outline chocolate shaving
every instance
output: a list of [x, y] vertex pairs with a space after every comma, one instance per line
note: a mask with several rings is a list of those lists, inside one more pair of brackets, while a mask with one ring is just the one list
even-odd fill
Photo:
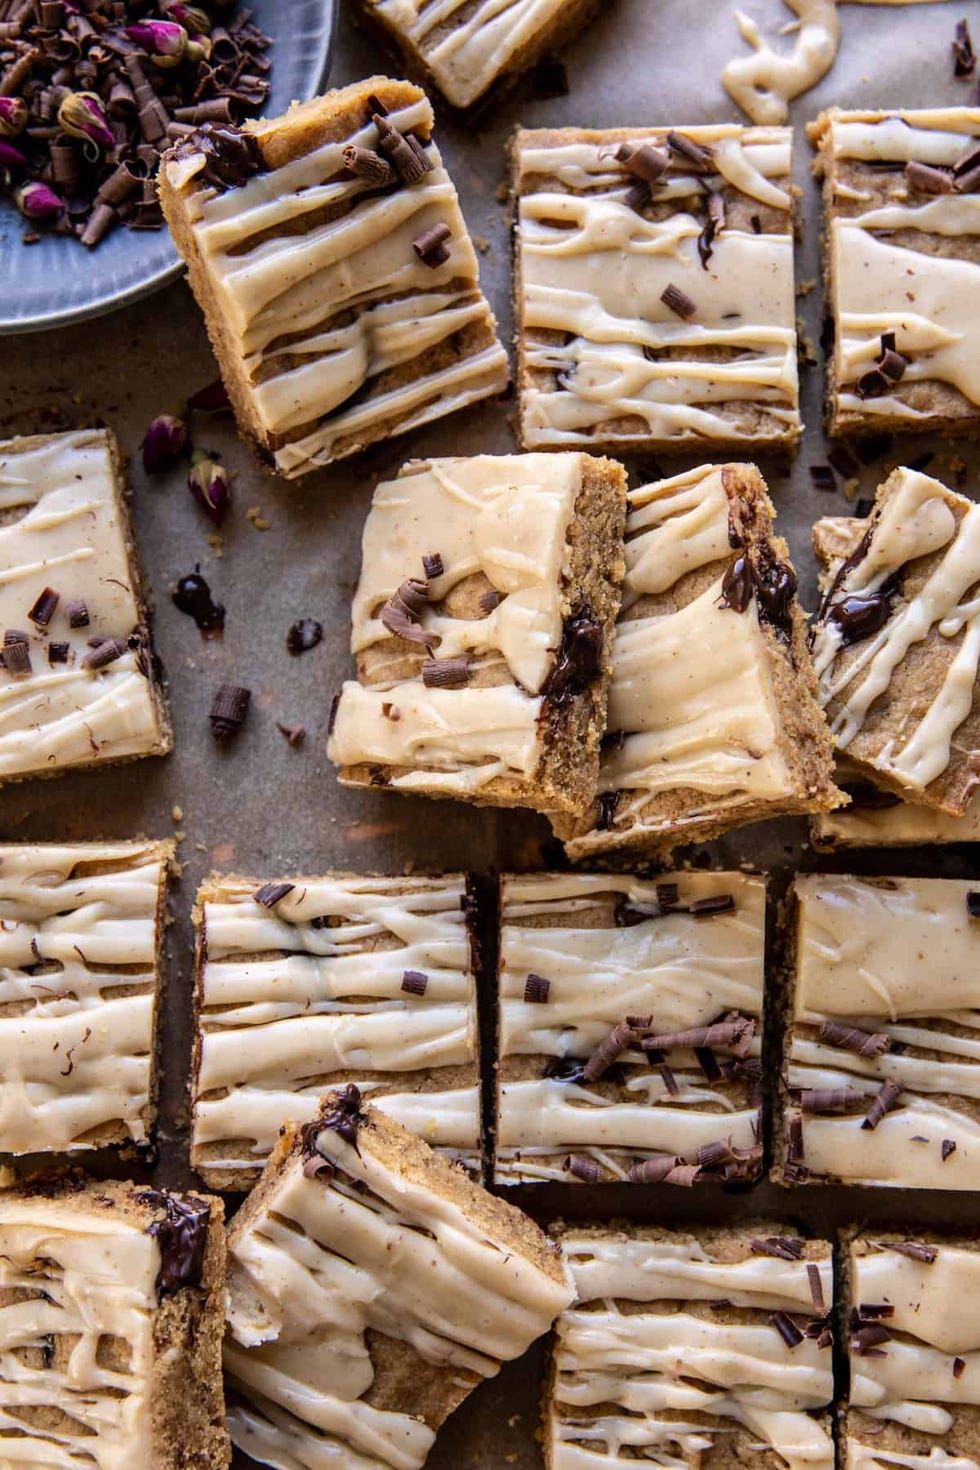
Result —
[[879, 1248], [889, 1250], [924, 1264], [933, 1264], [938, 1256], [938, 1249], [934, 1246], [908, 1242], [878, 1242]]
[[962, 19], [957, 22], [952, 47], [954, 67], [954, 78], [963, 79], [970, 77], [973, 73], [976, 65], [976, 56], [969, 29], [967, 19]]
[[66, 642], [51, 642], [48, 646], [48, 661], [50, 665], [65, 664], [69, 663], [70, 651], [70, 644]]
[[644, 1037], [641, 1043], [643, 1050], [669, 1051], [667, 1050], [724, 1047], [729, 1048], [737, 1055], [745, 1055], [756, 1030], [756, 1023], [754, 1019], [734, 1014], [725, 1020], [711, 1025], [674, 1032], [662, 1033]]
[[669, 283], [661, 295], [660, 300], [671, 311], [685, 321], [691, 320], [697, 313], [697, 305], [691, 297], [673, 283]]
[[962, 1357], [957, 1356], [953, 1358], [952, 1371], [954, 1379], [959, 1379], [965, 1370], [966, 1362]]
[[954, 185], [953, 176], [946, 170], [911, 159], [905, 166], [905, 177], [909, 186], [919, 192], [931, 195], [940, 195], [952, 192]]
[[719, 894], [692, 901], [687, 907], [686, 911], [696, 917], [707, 917], [734, 911], [735, 907], [734, 895], [728, 894]]
[[550, 993], [551, 983], [547, 978], [533, 972], [528, 974], [525, 985], [523, 998], [526, 1004], [543, 1004], [548, 1002]]
[[768, 1237], [750, 1239], [750, 1247], [754, 1254], [768, 1256], [787, 1261], [798, 1261], [802, 1258], [804, 1250], [803, 1243], [796, 1239], [784, 1237]]
[[600, 1182], [604, 1179], [604, 1170], [597, 1161], [588, 1156], [571, 1154], [566, 1157], [563, 1164], [563, 1170], [582, 1182], [592, 1184]]
[[284, 898], [295, 889], [295, 884], [288, 882], [271, 882], [261, 886], [252, 895], [253, 901], [268, 909], [275, 907]]
[[857, 1309], [851, 1313], [851, 1327], [856, 1330], [864, 1321], [887, 1319], [895, 1316], [895, 1306], [890, 1303], [859, 1303]]
[[861, 1126], [866, 1130], [874, 1130], [887, 1113], [894, 1105], [902, 1094], [904, 1089], [902, 1084], [894, 1079], [888, 1079], [876, 1095]]
[[431, 647], [439, 641], [434, 636], [420, 627], [420, 615], [428, 604], [428, 590], [427, 583], [415, 578], [409, 578], [402, 582], [397, 591], [385, 602], [380, 611], [379, 618], [383, 626], [394, 636]]
[[944, 1164], [950, 1156], [956, 1151], [957, 1145], [954, 1140], [947, 1139], [943, 1139], [941, 1145], [941, 1160]]
[[664, 1176], [663, 1182], [677, 1187], [690, 1188], [700, 1179], [701, 1171], [699, 1165], [680, 1162]]
[[634, 1040], [634, 1030], [625, 1019], [616, 1025], [596, 1047], [585, 1064], [583, 1071], [583, 1077], [586, 1082], [597, 1082], [619, 1056], [630, 1047]]
[[201, 154], [205, 160], [198, 177], [220, 192], [240, 187], [266, 168], [258, 140], [254, 134], [228, 124], [205, 123], [177, 147], [177, 157]]
[[469, 682], [469, 660], [466, 654], [450, 658], [428, 659], [423, 661], [421, 669], [423, 684], [431, 688], [461, 688]]
[[666, 141], [670, 150], [677, 155], [693, 165], [701, 171], [709, 170], [713, 164], [713, 150], [709, 147], [698, 143], [684, 134], [672, 130], [667, 133]]
[[372, 118], [378, 133], [378, 146], [405, 185], [410, 186], [418, 182], [433, 166], [420, 146], [401, 134], [381, 113], [375, 113]]
[[41, 627], [45, 627], [49, 624], [60, 599], [60, 594], [56, 591], [49, 587], [45, 587], [35, 600], [27, 615], [30, 621]]
[[13, 636], [9, 632], [5, 634], [2, 655], [3, 665], [11, 676], [17, 678], [26, 676], [32, 672], [32, 665], [30, 647], [26, 635]]
[[672, 1097], [678, 1097], [680, 1094], [680, 1089], [675, 1077], [669, 1066], [663, 1064], [658, 1069], [668, 1095]]
[[778, 1310], [770, 1316], [770, 1322], [790, 1350], [796, 1348], [804, 1339], [804, 1334], [789, 1313], [783, 1310]]
[[349, 143], [342, 150], [343, 161], [346, 169], [355, 176], [363, 179], [373, 186], [384, 187], [396, 181], [396, 175], [394, 169], [378, 152]]
[[702, 268], [706, 270], [712, 256], [715, 237], [725, 224], [725, 209], [723, 195], [711, 192], [708, 197], [708, 211], [706, 220], [697, 240], [697, 247]]
[[814, 1114], [839, 1113], [857, 1109], [867, 1104], [867, 1094], [859, 1090], [842, 1087], [830, 1089], [803, 1089], [800, 1095], [800, 1107], [804, 1113]]
[[82, 599], [67, 601], [66, 610], [70, 627], [74, 629], [90, 625], [90, 617], [87, 605]]
[[891, 1332], [880, 1322], [868, 1322], [852, 1333], [851, 1340], [852, 1350], [861, 1356], [883, 1356], [875, 1351], [891, 1339]]
[[819, 1267], [816, 1263], [808, 1262], [806, 1267], [814, 1308], [818, 1313], [823, 1314], [826, 1309], [821, 1275]]
[[479, 608], [482, 613], [489, 616], [504, 599], [504, 594], [496, 589], [490, 589], [483, 593], [479, 600]]
[[628, 1170], [628, 1182], [642, 1184], [651, 1184], [665, 1181], [670, 1174], [685, 1163], [681, 1156], [661, 1155], [635, 1162]]
[[428, 983], [428, 976], [423, 972], [415, 970], [404, 970], [401, 985], [402, 991], [420, 997], [425, 994]]
[[670, 157], [662, 151], [648, 144], [622, 142], [615, 151], [615, 158], [629, 174], [649, 186], [655, 185], [661, 182], [670, 168]]
[[452, 237], [450, 227], [441, 221], [413, 240], [412, 247], [416, 254], [428, 268], [437, 269], [446, 263], [450, 258], [450, 252], [447, 247], [447, 243]]
[[732, 1150], [730, 1141], [724, 1140], [717, 1140], [701, 1146], [697, 1150], [697, 1163], [703, 1169], [711, 1169], [734, 1163], [736, 1157]]
[[845, 479], [853, 478], [859, 473], [860, 467], [859, 463], [843, 443], [832, 444], [828, 452], [828, 460], [833, 469]]
[[251, 693], [248, 688], [230, 683], [223, 683], [215, 695], [210, 711], [209, 720], [214, 737], [219, 740], [227, 740], [234, 736], [244, 723], [250, 703]]
[[857, 391], [860, 397], [865, 398], [879, 396], [897, 385], [904, 375], [908, 365], [908, 359], [895, 349], [895, 333], [884, 333], [880, 340], [880, 355], [876, 361], [874, 369], [864, 375], [858, 382]]
[[890, 1035], [882, 1032], [872, 1033], [831, 1020], [825, 1020], [820, 1027], [819, 1039], [824, 1042], [863, 1057], [879, 1057], [889, 1050], [891, 1043]]
[[694, 1054], [698, 1063], [707, 1082], [713, 1085], [723, 1080], [724, 1075], [712, 1050], [705, 1047], [693, 1047]]
[[327, 1106], [321, 1118], [322, 1126], [335, 1132], [359, 1154], [357, 1141], [358, 1129], [364, 1118], [361, 1112], [361, 1092], [355, 1084], [348, 1084], [341, 1092], [331, 1095], [327, 1100]]
[[277, 728], [291, 747], [298, 748], [304, 743], [306, 736], [306, 730], [304, 726], [297, 724], [286, 724], [277, 722]]
[[423, 571], [427, 580], [434, 580], [444, 575], [444, 565], [442, 557], [438, 552], [422, 556]]

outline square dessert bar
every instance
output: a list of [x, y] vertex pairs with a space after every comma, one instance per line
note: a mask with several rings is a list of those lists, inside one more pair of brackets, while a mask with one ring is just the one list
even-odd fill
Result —
[[624, 1230], [567, 1228], [560, 1239], [576, 1287], [576, 1300], [556, 1325], [542, 1436], [547, 1470], [568, 1470], [651, 1462], [677, 1470], [734, 1470], [747, 1464], [769, 1470], [806, 1466], [811, 1470], [835, 1470], [830, 1408], [833, 1397], [832, 1342], [833, 1267], [830, 1244], [761, 1225], [757, 1227], [675, 1232], [646, 1228]]
[[512, 145], [514, 193], [517, 201], [515, 288], [521, 440], [525, 448], [581, 446], [639, 450], [793, 445], [800, 436], [793, 251], [791, 130], [720, 125], [677, 132], [663, 129], [518, 131]]
[[810, 824], [811, 844], [819, 851], [866, 847], [899, 847], [980, 842], [980, 795], [975, 795], [963, 816], [956, 816], [903, 800], [894, 793], [874, 786], [844, 760], [838, 763], [837, 780], [840, 787], [850, 798], [851, 804], [836, 811], [814, 817]]
[[967, 880], [857, 877], [809, 873], [794, 880], [787, 936], [793, 952], [791, 986], [786, 998], [781, 1108], [777, 1111], [777, 1174], [783, 1184], [826, 1182], [914, 1189], [976, 1190], [980, 1185], [980, 1063], [976, 1057], [980, 1007], [980, 896]]
[[843, 1281], [848, 1319], [849, 1396], [840, 1413], [840, 1442], [844, 1465], [889, 1470], [897, 1467], [946, 1467], [950, 1470], [971, 1470], [980, 1454], [980, 1256], [976, 1241], [888, 1232], [873, 1235], [857, 1234], [850, 1240]]
[[471, 106], [502, 76], [513, 76], [529, 68], [580, 30], [600, 7], [600, 0], [474, 0], [427, 0], [361, 0], [368, 16], [375, 19], [395, 42], [411, 68], [421, 71], [452, 105], [462, 109]]
[[221, 1352], [224, 1318], [225, 1245], [222, 1201], [207, 1195], [170, 1193], [103, 1180], [86, 1184], [71, 1176], [0, 1192], [0, 1463], [12, 1470], [53, 1470], [57, 1467], [133, 1466], [133, 1470], [226, 1470], [232, 1453], [224, 1421]]
[[788, 547], [773, 531], [773, 511], [762, 476], [752, 465], [705, 466], [630, 493], [623, 602], [613, 644], [613, 668], [596, 803], [584, 824], [555, 823], [575, 860], [623, 848], [654, 852], [715, 836], [740, 824], [783, 814], [831, 809], [840, 799], [832, 780], [831, 742], [820, 709]]
[[928, 111], [848, 112], [832, 109], [811, 125], [811, 136], [819, 151], [814, 170], [823, 180], [825, 214], [824, 269], [836, 343], [829, 358], [828, 427], [832, 435], [908, 430], [975, 434], [980, 426], [980, 377], [976, 369], [980, 345], [980, 319], [974, 308], [980, 285], [980, 108], [955, 107]]
[[161, 953], [166, 914], [166, 881], [175, 850], [172, 842], [107, 844], [0, 846], [0, 1154], [18, 1154], [83, 1150], [132, 1141], [143, 1146], [150, 1142], [156, 1099], [155, 1030], [161, 984]]
[[0, 782], [162, 753], [171, 750], [172, 736], [162, 696], [152, 677], [152, 655], [116, 441], [106, 430], [83, 430], [0, 442], [0, 694]]
[[898, 468], [879, 488], [870, 521], [818, 523], [814, 545], [826, 569], [823, 601], [814, 626], [813, 649], [822, 702], [838, 749], [866, 780], [954, 817], [964, 816], [980, 783], [980, 700], [976, 689], [980, 656], [980, 606], [975, 595], [980, 576], [980, 507], [921, 472]]
[[410, 463], [395, 480], [378, 485], [364, 531], [361, 574], [352, 609], [352, 649], [357, 659], [357, 681], [345, 682], [333, 718], [327, 754], [340, 767], [343, 784], [459, 798], [496, 806], [526, 806], [581, 819], [594, 798], [608, 681], [610, 649], [622, 575], [626, 480], [621, 464], [576, 453], [447, 459]]
[[260, 1463], [278, 1466], [351, 1466], [416, 1470], [424, 1464], [440, 1424], [482, 1379], [496, 1374], [502, 1362], [519, 1357], [572, 1299], [571, 1284], [557, 1248], [520, 1212], [483, 1191], [444, 1158], [374, 1108], [361, 1113], [359, 1092], [351, 1087], [326, 1099], [318, 1119], [301, 1129], [286, 1128], [263, 1176], [233, 1221], [229, 1237], [229, 1331], [225, 1351], [232, 1442]]
[[242, 878], [212, 876], [200, 891], [195, 917], [198, 929], [197, 1029], [193, 1081], [192, 1163], [203, 1178], [216, 1189], [248, 1188], [255, 1181], [285, 1122], [306, 1123], [316, 1116], [322, 1093], [352, 1081], [372, 1104], [473, 1170], [480, 1170], [481, 1138], [476, 1001], [468, 888], [463, 878], [384, 878], [336, 875], [261, 884]]
[[547, 874], [505, 878], [502, 883], [499, 973], [499, 1048], [495, 1180], [502, 1185], [547, 1180], [689, 1184], [754, 1179], [762, 1168], [760, 1070], [765, 938], [765, 880], [742, 873], [672, 873], [657, 883], [616, 875]]
[[434, 113], [422, 90], [407, 83], [376, 77], [291, 108], [283, 117], [236, 129], [226, 125], [205, 127], [168, 154], [160, 174], [161, 203], [206, 322], [241, 431], [276, 472], [291, 478], [358, 451], [377, 440], [407, 431], [506, 388], [509, 368], [492, 313], [479, 287], [477, 260], [452, 183], [432, 138]]

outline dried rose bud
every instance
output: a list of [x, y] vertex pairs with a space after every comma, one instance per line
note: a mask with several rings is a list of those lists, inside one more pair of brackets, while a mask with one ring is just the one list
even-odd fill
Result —
[[62, 129], [70, 135], [95, 144], [100, 147], [110, 148], [115, 146], [115, 137], [109, 126], [99, 97], [95, 93], [81, 92], [70, 92], [62, 101], [58, 110], [58, 122]]
[[0, 138], [0, 170], [6, 171], [26, 169], [28, 160], [22, 152], [11, 144]]
[[184, 56], [187, 43], [187, 34], [182, 25], [170, 21], [152, 20], [126, 26], [126, 35], [135, 43], [160, 67], [175, 67]]
[[231, 477], [225, 468], [202, 451], [196, 451], [193, 457], [188, 483], [192, 495], [216, 526], [220, 526], [231, 504]]
[[188, 5], [176, 0], [166, 6], [168, 16], [185, 28], [188, 33], [196, 37], [198, 33], [208, 34], [211, 29], [211, 20], [206, 11], [194, 5]]
[[14, 199], [21, 213], [28, 219], [37, 220], [49, 218], [61, 212], [63, 204], [59, 196], [45, 184], [36, 181], [25, 184], [14, 192]]
[[28, 107], [22, 98], [10, 96], [0, 96], [0, 136], [16, 136], [23, 132], [28, 120]]
[[193, 63], [204, 61], [210, 58], [212, 47], [211, 38], [202, 33], [188, 37], [184, 54], [184, 59]]
[[148, 428], [141, 447], [144, 470], [150, 475], [162, 473], [172, 468], [183, 453], [187, 444], [187, 426], [181, 418], [165, 414], [154, 419]]

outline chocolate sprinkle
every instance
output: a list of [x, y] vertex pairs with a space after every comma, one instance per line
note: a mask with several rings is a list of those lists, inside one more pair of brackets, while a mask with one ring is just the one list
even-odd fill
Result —
[[415, 970], [404, 970], [400, 989], [407, 993], [420, 997], [425, 994], [428, 983], [428, 976], [423, 972]]
[[697, 313], [697, 304], [691, 297], [674, 283], [669, 283], [661, 295], [660, 300], [672, 312], [685, 321], [691, 320]]
[[861, 1125], [864, 1130], [874, 1130], [887, 1113], [895, 1104], [904, 1091], [903, 1084], [891, 1078], [886, 1080], [882, 1087], [873, 1100], [866, 1116]]
[[528, 974], [525, 985], [523, 997], [525, 1003], [534, 1004], [543, 1004], [548, 1002], [550, 993], [551, 983], [547, 978], [533, 972]]
[[87, 605], [82, 599], [69, 601], [66, 605], [66, 610], [70, 627], [74, 629], [90, 626], [90, 617]]
[[211, 1205], [152, 1190], [146, 1190], [137, 1195], [140, 1202], [162, 1210], [162, 1216], [147, 1227], [146, 1233], [157, 1241], [161, 1262], [156, 1281], [157, 1292], [162, 1298], [189, 1287], [199, 1287], [202, 1283], [211, 1215]]
[[770, 1316], [770, 1322], [790, 1350], [796, 1348], [804, 1339], [804, 1334], [789, 1313], [783, 1310], [778, 1310]]
[[573, 1155], [566, 1156], [563, 1165], [563, 1170], [582, 1182], [592, 1184], [601, 1182], [604, 1178], [604, 1171], [599, 1163], [590, 1157], [582, 1155]]
[[421, 671], [423, 684], [430, 688], [460, 688], [466, 685], [469, 679], [469, 660], [466, 654], [449, 658], [423, 660]]
[[827, 1019], [821, 1026], [819, 1036], [821, 1041], [864, 1057], [879, 1057], [889, 1050], [891, 1043], [889, 1035], [882, 1032], [871, 1033]]
[[60, 594], [56, 591], [49, 587], [45, 587], [36, 599], [27, 615], [30, 621], [41, 627], [45, 627], [49, 624], [60, 599]]
[[275, 907], [284, 898], [295, 889], [295, 884], [288, 882], [271, 882], [263, 885], [252, 894], [253, 900], [260, 905], [268, 909]]
[[316, 647], [323, 639], [323, 628], [321, 623], [311, 618], [302, 618], [293, 623], [288, 630], [286, 641], [287, 649], [291, 655], [297, 656]]
[[750, 1242], [750, 1247], [754, 1254], [768, 1256], [787, 1261], [798, 1261], [802, 1259], [804, 1248], [802, 1242], [793, 1238], [781, 1237], [768, 1237], [766, 1238], [753, 1238]]
[[212, 704], [209, 718], [214, 737], [220, 741], [229, 739], [236, 734], [244, 722], [250, 705], [251, 692], [248, 688], [230, 683], [224, 683], [219, 687]]
[[941, 1145], [941, 1160], [944, 1164], [950, 1156], [956, 1151], [957, 1146], [955, 1141], [948, 1139], [943, 1139]]

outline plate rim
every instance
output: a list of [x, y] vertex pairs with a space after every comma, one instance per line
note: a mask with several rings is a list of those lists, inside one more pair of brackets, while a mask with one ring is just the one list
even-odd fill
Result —
[[[147, 296], [154, 294], [180, 277], [185, 271], [185, 265], [179, 256], [176, 260], [151, 275], [120, 290], [109, 298], [100, 301], [13, 320], [0, 320], [0, 338], [50, 331], [100, 317], [122, 309]], [[324, 7], [324, 18], [316, 61], [316, 88], [321, 86], [327, 74], [335, 42], [338, 16], [338, 0], [320, 0]]]

